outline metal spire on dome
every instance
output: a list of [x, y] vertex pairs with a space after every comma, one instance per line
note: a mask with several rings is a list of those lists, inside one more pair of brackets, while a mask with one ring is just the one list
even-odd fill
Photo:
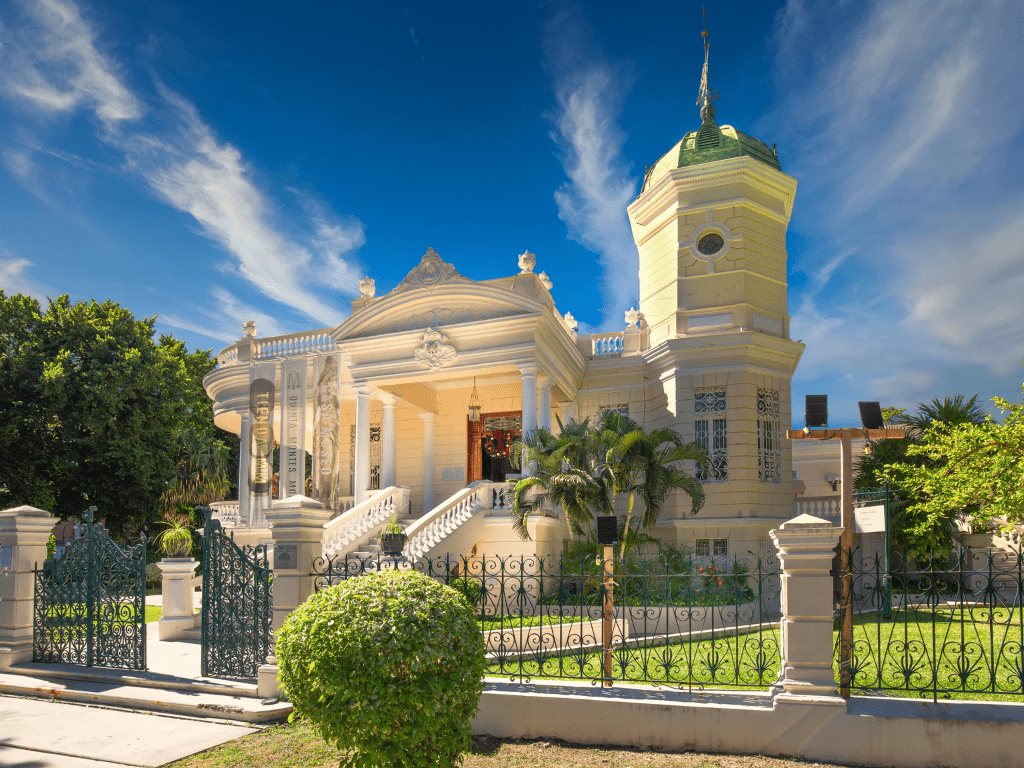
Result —
[[705, 60], [703, 67], [697, 103], [701, 107], [700, 114], [703, 122], [714, 122], [715, 109], [711, 101], [719, 99], [717, 93], [713, 90], [709, 89], [708, 82], [709, 54], [709, 33], [706, 27], [706, 10], [702, 4], [703, 30], [701, 34], [704, 40]]

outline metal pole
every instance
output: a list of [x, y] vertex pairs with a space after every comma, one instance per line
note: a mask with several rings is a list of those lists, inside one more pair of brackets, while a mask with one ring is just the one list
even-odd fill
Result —
[[884, 568], [882, 579], [882, 615], [884, 619], [891, 620], [892, 614], [892, 583], [890, 573], [890, 550], [889, 527], [889, 507], [890, 497], [888, 480], [884, 486], [885, 495], [884, 500], [884, 546], [883, 550]]
[[853, 480], [851, 434], [850, 429], [842, 429], [841, 434], [841, 459], [842, 485], [841, 508], [843, 531], [840, 537], [841, 591], [840, 664], [840, 693], [845, 698], [849, 698], [851, 694], [852, 642], [853, 627], [852, 618], [852, 556], [854, 521], [852, 480]]
[[613, 546], [604, 546], [603, 578], [604, 595], [603, 608], [603, 678], [604, 686], [612, 687], [612, 644], [614, 609], [613, 590], [614, 586], [613, 577]]

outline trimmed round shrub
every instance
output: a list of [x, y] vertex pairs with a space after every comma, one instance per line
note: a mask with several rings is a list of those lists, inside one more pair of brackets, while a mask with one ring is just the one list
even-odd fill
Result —
[[277, 635], [276, 648], [280, 677], [297, 714], [309, 719], [323, 739], [350, 753], [342, 759], [341, 766], [394, 766], [404, 768], [457, 765], [471, 741], [470, 718], [476, 713], [483, 688], [485, 642], [465, 596], [416, 572], [389, 571], [355, 578], [317, 593], [291, 614]]

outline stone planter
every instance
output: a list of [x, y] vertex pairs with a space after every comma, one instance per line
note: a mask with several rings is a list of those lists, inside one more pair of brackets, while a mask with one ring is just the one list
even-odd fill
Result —
[[380, 545], [385, 555], [393, 557], [397, 557], [401, 555], [406, 542], [406, 533], [384, 533], [379, 536]]
[[191, 558], [164, 558], [157, 564], [162, 574], [162, 617], [157, 623], [158, 638], [162, 641], [184, 639], [186, 631], [194, 628], [201, 619], [195, 610], [194, 572], [199, 563]]

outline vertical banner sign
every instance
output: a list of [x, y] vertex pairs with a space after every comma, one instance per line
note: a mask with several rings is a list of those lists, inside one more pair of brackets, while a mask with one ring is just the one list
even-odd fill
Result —
[[338, 395], [338, 367], [334, 355], [320, 358], [314, 395], [313, 436], [313, 496], [324, 504], [325, 508], [337, 510], [339, 494], [339, 453], [340, 407]]
[[275, 391], [273, 382], [264, 378], [257, 378], [250, 383], [250, 462], [249, 485], [252, 492], [257, 495], [267, 494], [271, 491], [272, 457], [274, 439], [272, 426]]
[[305, 494], [305, 437], [306, 415], [306, 376], [307, 362], [305, 358], [285, 360], [283, 369], [284, 395], [282, 402], [281, 468], [280, 475], [280, 499], [299, 494]]

